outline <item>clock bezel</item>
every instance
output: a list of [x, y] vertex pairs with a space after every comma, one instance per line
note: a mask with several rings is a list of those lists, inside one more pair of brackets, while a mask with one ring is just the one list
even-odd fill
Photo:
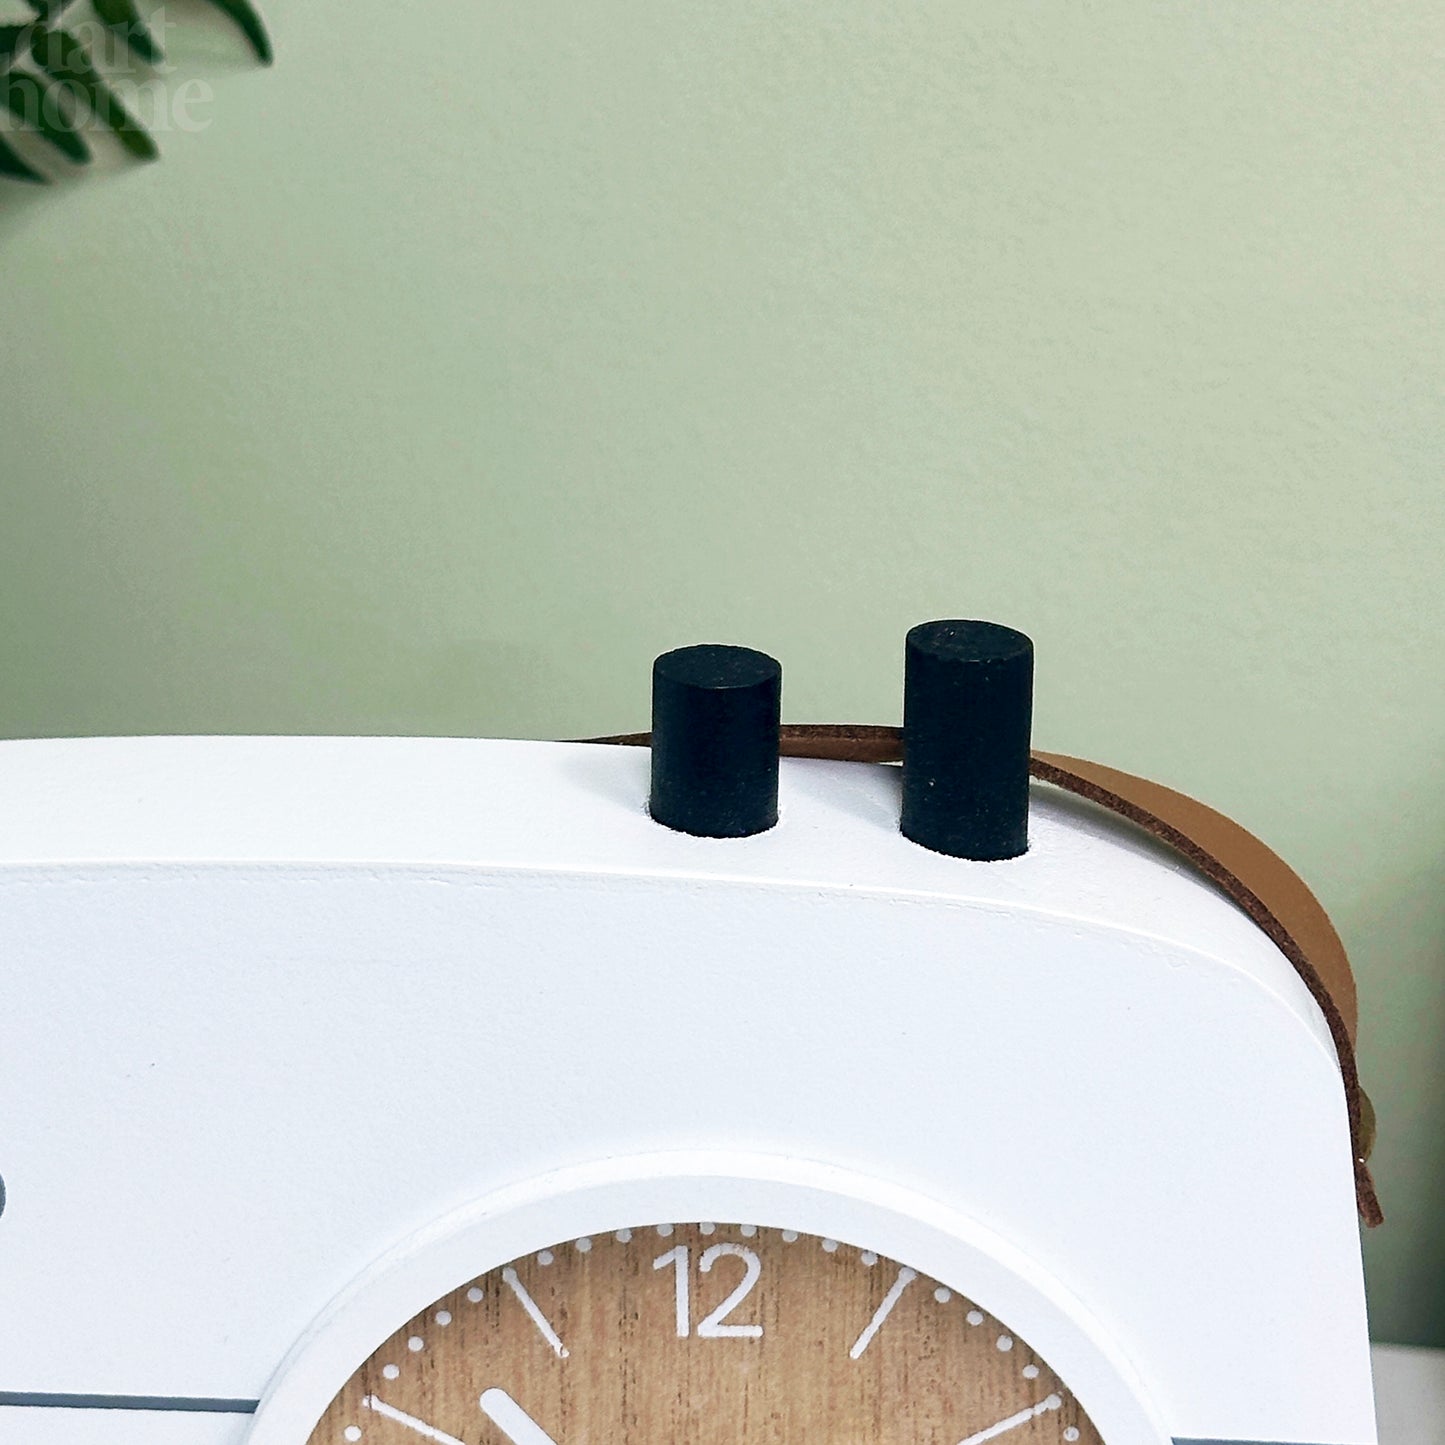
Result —
[[438, 1219], [380, 1258], [331, 1304], [300, 1339], [271, 1381], [254, 1418], [246, 1445], [302, 1445], [346, 1381], [383, 1340], [459, 1284], [567, 1239], [660, 1223], [714, 1218], [796, 1230], [867, 1248], [911, 1267], [964, 1295], [1017, 1332], [1066, 1383], [1109, 1445], [1172, 1445], [1144, 1383], [1096, 1319], [1062, 1284], [1014, 1245], [977, 1222], [914, 1192], [826, 1164], [767, 1156], [710, 1152], [656, 1154], [608, 1160], [542, 1175], [489, 1195]]

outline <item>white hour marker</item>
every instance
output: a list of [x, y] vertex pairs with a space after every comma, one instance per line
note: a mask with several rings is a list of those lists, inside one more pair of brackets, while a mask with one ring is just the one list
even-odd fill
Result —
[[375, 1396], [369, 1395], [362, 1399], [363, 1407], [390, 1420], [439, 1445], [465, 1445], [461, 1440], [428, 1424], [424, 1421], [387, 1404]]
[[[763, 1325], [727, 1323], [727, 1318], [746, 1298], [759, 1281], [762, 1270], [760, 1259], [752, 1249], [729, 1242], [713, 1244], [703, 1252], [698, 1266], [701, 1273], [710, 1273], [718, 1259], [739, 1258], [744, 1264], [744, 1278], [726, 1299], [697, 1325], [698, 1338], [759, 1338], [763, 1333]], [[678, 1338], [688, 1338], [691, 1333], [690, 1271], [691, 1253], [687, 1245], [680, 1245], [656, 1258], [653, 1263], [654, 1271], [673, 1267], [676, 1333]]]
[[675, 1310], [676, 1332], [678, 1338], [689, 1338], [691, 1330], [691, 1315], [689, 1269], [689, 1252], [686, 1246], [679, 1245], [656, 1258], [653, 1263], [654, 1270], [661, 1270], [671, 1265], [675, 1271]]
[[747, 1247], [729, 1243], [711, 1245], [701, 1256], [699, 1268], [702, 1273], [709, 1273], [717, 1260], [728, 1257], [742, 1259], [745, 1270], [744, 1278], [727, 1298], [698, 1325], [699, 1338], [760, 1338], [763, 1333], [763, 1325], [726, 1323], [727, 1318], [746, 1298], [759, 1281], [762, 1271], [761, 1263], [755, 1252]]
[[545, 1340], [560, 1359], [568, 1358], [568, 1352], [558, 1335], [520, 1281], [515, 1270], [509, 1266], [502, 1271], [502, 1278], [521, 1304]]
[[915, 1270], [905, 1266], [900, 1268], [898, 1275], [872, 1318], [850, 1350], [850, 1359], [857, 1360], [863, 1354], [897, 1305], [908, 1285], [917, 1277]]
[[1038, 1404], [1030, 1408], [1025, 1409], [963, 1440], [959, 1445], [981, 1445], [1027, 1423], [1033, 1419], [1046, 1413], [1060, 1409], [1062, 1404], [1061, 1397], [1056, 1394], [1051, 1394]]
[[513, 1445], [556, 1445], [551, 1438], [505, 1390], [492, 1387], [483, 1393], [479, 1402], [483, 1412], [503, 1433]]

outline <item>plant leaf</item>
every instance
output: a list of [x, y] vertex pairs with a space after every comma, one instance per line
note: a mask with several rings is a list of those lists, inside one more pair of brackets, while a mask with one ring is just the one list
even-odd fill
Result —
[[82, 164], [90, 160], [89, 147], [77, 130], [72, 95], [68, 86], [56, 84], [47, 85], [29, 73], [12, 73], [0, 78], [0, 99], [25, 127], [36, 132], [74, 163]]
[[0, 27], [0, 71], [7, 69], [13, 61], [15, 56], [25, 43], [28, 25], [20, 24], [7, 24]]
[[48, 184], [48, 178], [34, 169], [10, 147], [4, 139], [0, 136], [0, 175], [6, 176], [36, 184]]
[[135, 0], [94, 0], [94, 9], [104, 24], [125, 43], [132, 53], [147, 64], [156, 65], [164, 60], [163, 51], [150, 32], [136, 5]]
[[92, 66], [85, 46], [74, 36], [63, 30], [50, 30], [37, 23], [31, 39], [31, 52], [38, 65], [56, 82], [75, 85], [84, 93], [95, 116], [113, 132], [129, 152], [138, 159], [153, 160], [160, 154], [154, 141]]
[[231, 18], [244, 33], [260, 61], [268, 65], [273, 62], [274, 52], [269, 35], [262, 19], [250, 0], [208, 0]]

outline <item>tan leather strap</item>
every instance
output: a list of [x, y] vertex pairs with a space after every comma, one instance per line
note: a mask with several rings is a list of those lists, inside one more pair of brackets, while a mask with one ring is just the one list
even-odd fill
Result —
[[[1321, 905], [1298, 875], [1268, 846], [1231, 819], [1188, 796], [1154, 782], [1092, 762], [1035, 751], [1031, 764], [1032, 776], [1094, 802], [1128, 819], [1182, 854], [1239, 905], [1283, 952], [1323, 1011], [1337, 1052], [1347, 1102], [1359, 1215], [1368, 1227], [1382, 1223], [1383, 1215], [1367, 1163], [1374, 1136], [1374, 1113], [1359, 1081], [1354, 1044], [1357, 1025], [1357, 999], [1352, 971], [1340, 938]], [[902, 730], [894, 726], [830, 725], [784, 725], [780, 749], [785, 756], [882, 763], [902, 761]], [[587, 740], [599, 743], [647, 746], [651, 735], [644, 733]]]

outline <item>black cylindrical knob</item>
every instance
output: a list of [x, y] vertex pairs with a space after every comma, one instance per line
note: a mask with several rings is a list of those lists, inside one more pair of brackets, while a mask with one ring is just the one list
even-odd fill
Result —
[[650, 812], [655, 820], [678, 831], [706, 837], [745, 837], [768, 830], [777, 822], [781, 666], [772, 656], [746, 648], [721, 645], [701, 645], [675, 650], [656, 658], [653, 671], [651, 782]]
[[1022, 855], [1028, 847], [1028, 799], [1033, 670], [1033, 642], [1024, 634], [994, 623], [947, 619], [918, 625], [907, 634], [904, 713], [902, 832], [910, 839], [937, 852], [973, 860], [1000, 860]]

